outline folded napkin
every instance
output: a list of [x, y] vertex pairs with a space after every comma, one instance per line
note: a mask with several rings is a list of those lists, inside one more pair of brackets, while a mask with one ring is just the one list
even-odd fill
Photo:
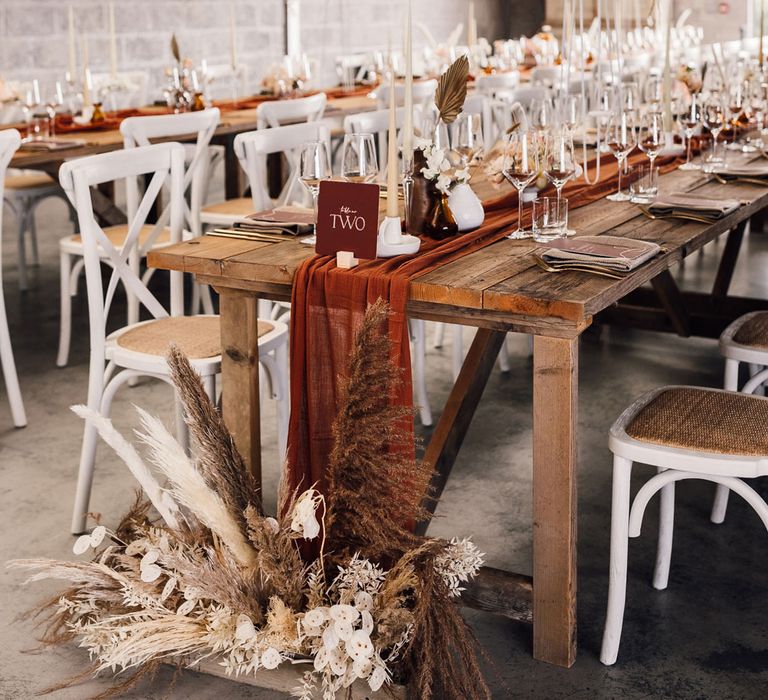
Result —
[[760, 161], [743, 164], [735, 165], [729, 165], [715, 170], [714, 174], [718, 175], [724, 178], [734, 177], [735, 178], [764, 178], [768, 179], [768, 163]]
[[308, 234], [311, 230], [315, 219], [314, 210], [302, 207], [287, 205], [252, 214], [234, 223], [233, 228], [244, 233], [281, 234], [294, 236]]
[[714, 219], [720, 219], [738, 209], [740, 205], [739, 200], [729, 199], [723, 199], [685, 193], [674, 193], [667, 195], [661, 196], [647, 207], [648, 211], [659, 216], [667, 216], [677, 214], [691, 213]]
[[63, 150], [85, 146], [85, 141], [79, 140], [64, 140], [44, 139], [42, 140], [37, 140], [23, 141], [20, 147], [24, 150], [37, 150], [50, 151]]
[[599, 236], [584, 236], [567, 239], [561, 239], [548, 243], [549, 247], [541, 254], [541, 258], [552, 267], [568, 266], [575, 264], [600, 269], [622, 272], [628, 272], [635, 269], [656, 255], [661, 249], [659, 245], [645, 241], [605, 235]]

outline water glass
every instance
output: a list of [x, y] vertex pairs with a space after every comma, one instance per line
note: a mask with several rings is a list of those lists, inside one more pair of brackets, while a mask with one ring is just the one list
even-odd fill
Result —
[[658, 194], [658, 168], [648, 165], [634, 165], [630, 170], [630, 201], [634, 203], [643, 204], [648, 204], [653, 202]]
[[48, 139], [50, 136], [50, 129], [51, 119], [47, 113], [35, 113], [30, 116], [28, 123], [27, 136], [27, 140], [32, 141], [39, 141]]
[[546, 243], [565, 236], [568, 224], [568, 202], [567, 198], [547, 197], [540, 197], [533, 201], [532, 230], [533, 240], [540, 243]]
[[371, 133], [353, 133], [345, 135], [342, 148], [341, 169], [341, 177], [349, 182], [360, 183], [369, 183], [376, 179], [379, 171], [374, 138]]
[[701, 157], [702, 166], [701, 168], [704, 173], [709, 174], [720, 171], [726, 167], [726, 162], [727, 152], [726, 143], [714, 140], [710, 144], [702, 148]]

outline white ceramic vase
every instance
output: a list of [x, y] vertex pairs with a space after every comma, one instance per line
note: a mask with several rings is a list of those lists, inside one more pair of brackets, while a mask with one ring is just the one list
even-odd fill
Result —
[[448, 204], [458, 226], [459, 231], [462, 232], [477, 228], [484, 222], [484, 211], [482, 203], [472, 189], [469, 184], [463, 183], [455, 186], [451, 191], [448, 198]]

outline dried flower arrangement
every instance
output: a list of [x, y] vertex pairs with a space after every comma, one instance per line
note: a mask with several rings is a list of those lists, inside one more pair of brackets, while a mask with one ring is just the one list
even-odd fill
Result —
[[[190, 458], [158, 419], [139, 409], [142, 430], [136, 432], [146, 454], [145, 458], [101, 416], [76, 406], [74, 411], [92, 423], [138, 479], [143, 492], [113, 532], [101, 525], [75, 542], [75, 554], [97, 550], [92, 561], [22, 560], [10, 565], [31, 571], [30, 581], [56, 579], [66, 582], [68, 589], [42, 607], [48, 614], [44, 643], [59, 644], [76, 640], [90, 652], [92, 668], [57, 687], [73, 684], [90, 674], [108, 670], [128, 677], [104, 696], [120, 693], [165, 662], [193, 667], [203, 660], [216, 659], [229, 675], [248, 674], [286, 664], [307, 664], [295, 697], [330, 700], [360, 678], [375, 692], [393, 681], [408, 683], [415, 698], [490, 698], [477, 661], [475, 639], [455, 605], [463, 583], [476, 574], [483, 557], [469, 540], [446, 541], [415, 536], [405, 524], [423, 517], [417, 487], [431, 476], [421, 463], [403, 457], [401, 424], [412, 412], [389, 406], [386, 400], [399, 376], [389, 357], [389, 342], [383, 330], [388, 311], [382, 302], [372, 305], [359, 327], [334, 429], [335, 443], [327, 476], [327, 497], [312, 488], [302, 493], [282, 493], [278, 518], [264, 515], [258, 489], [194, 370], [175, 348], [168, 358], [195, 445], [196, 459]], [[319, 556], [306, 561], [299, 546], [304, 540], [319, 541]], [[161, 487], [153, 471], [165, 476], [167, 487]]]

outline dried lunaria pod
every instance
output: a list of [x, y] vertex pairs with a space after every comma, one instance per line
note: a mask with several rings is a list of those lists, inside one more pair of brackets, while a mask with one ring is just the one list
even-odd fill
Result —
[[467, 82], [469, 71], [469, 63], [466, 55], [462, 55], [441, 75], [435, 95], [435, 101], [441, 120], [448, 125], [455, 120], [462, 109], [467, 95]]

